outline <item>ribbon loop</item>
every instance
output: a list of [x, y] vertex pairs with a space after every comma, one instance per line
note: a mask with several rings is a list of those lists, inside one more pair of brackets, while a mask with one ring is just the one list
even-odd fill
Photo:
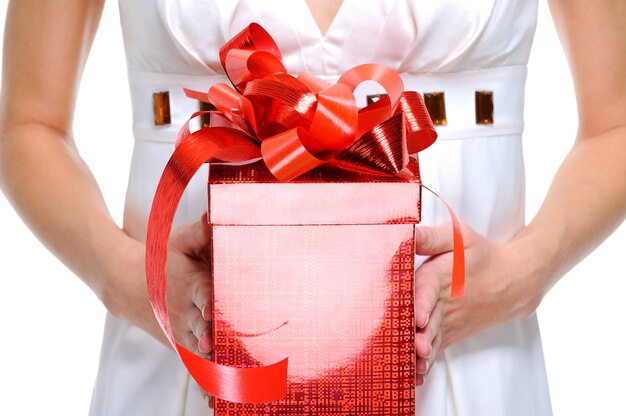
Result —
[[407, 146], [409, 154], [415, 154], [427, 148], [435, 142], [437, 135], [432, 126], [432, 121], [428, 113], [424, 103], [419, 94], [413, 91], [406, 91], [401, 95], [398, 111], [402, 111], [405, 116], [406, 128], [406, 134]]

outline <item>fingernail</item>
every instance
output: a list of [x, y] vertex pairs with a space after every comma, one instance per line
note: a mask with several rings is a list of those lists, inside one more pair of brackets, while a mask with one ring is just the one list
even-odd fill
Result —
[[212, 310], [211, 305], [205, 304], [204, 303], [201, 310], [203, 319], [207, 321], [211, 321], [212, 319]]

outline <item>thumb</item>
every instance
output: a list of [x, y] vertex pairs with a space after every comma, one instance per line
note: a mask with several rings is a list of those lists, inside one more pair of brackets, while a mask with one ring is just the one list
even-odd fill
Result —
[[417, 226], [415, 232], [415, 254], [422, 255], [431, 256], [453, 251], [453, 237], [452, 226], [450, 222], [433, 227], [429, 226]]
[[207, 220], [207, 214], [205, 212], [199, 221], [182, 225], [175, 230], [170, 240], [171, 249], [172, 248], [188, 255], [202, 258], [206, 258], [211, 241], [211, 234], [210, 227]]

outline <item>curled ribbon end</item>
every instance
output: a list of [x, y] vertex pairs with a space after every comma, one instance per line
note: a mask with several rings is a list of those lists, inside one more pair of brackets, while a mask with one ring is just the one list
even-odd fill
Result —
[[453, 232], [454, 236], [453, 259], [453, 268], [452, 277], [451, 298], [460, 298], [464, 296], [465, 280], [465, 257], [463, 236], [460, 224], [456, 216], [453, 216]]
[[452, 222], [453, 242], [453, 265], [452, 272], [451, 295], [452, 298], [460, 298], [464, 296], [465, 280], [465, 257], [463, 233], [462, 230], [461, 223], [449, 204], [442, 199], [438, 194], [428, 187], [422, 184], [420, 185], [443, 203], [448, 211]]
[[183, 91], [188, 98], [195, 99], [202, 102], [209, 103], [208, 95], [206, 92], [202, 92], [186, 88], [183, 87]]
[[458, 286], [451, 289], [451, 297], [454, 298], [460, 298], [464, 297], [464, 286], [462, 285]]

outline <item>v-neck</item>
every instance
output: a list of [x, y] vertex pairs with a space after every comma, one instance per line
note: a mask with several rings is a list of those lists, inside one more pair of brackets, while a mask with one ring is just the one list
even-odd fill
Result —
[[316, 29], [317, 33], [321, 40], [326, 40], [328, 36], [334, 29], [338, 21], [341, 17], [342, 12], [349, 0], [342, 0], [340, 4], [330, 22], [325, 32], [323, 32], [311, 9], [306, 0], [302, 0], [301, 3], [305, 10], [311, 22]]

